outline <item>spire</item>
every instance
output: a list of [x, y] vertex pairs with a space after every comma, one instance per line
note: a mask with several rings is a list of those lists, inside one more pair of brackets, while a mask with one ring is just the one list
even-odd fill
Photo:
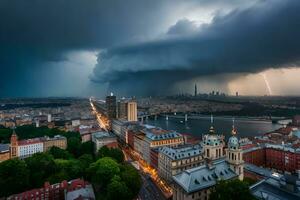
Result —
[[235, 119], [233, 116], [232, 123], [232, 135], [236, 135], [237, 133], [235, 126]]
[[15, 132], [16, 127], [13, 127], [12, 130], [13, 130], [13, 134], [11, 135], [16, 135], [16, 130]]
[[213, 125], [213, 116], [211, 113], [211, 126], [209, 130], [210, 135], [211, 134], [215, 134], [215, 131]]

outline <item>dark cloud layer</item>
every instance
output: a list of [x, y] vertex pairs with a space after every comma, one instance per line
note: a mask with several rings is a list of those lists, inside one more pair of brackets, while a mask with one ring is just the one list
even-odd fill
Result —
[[[149, 94], [157, 94], [169, 91], [174, 84], [180, 81], [185, 81], [198, 76], [231, 72], [256, 72], [272, 67], [280, 67], [298, 63], [300, 22], [300, 2], [296, 0], [267, 0], [263, 3], [245, 10], [251, 4], [242, 0], [191, 0], [187, 1], [175, 0], [77, 0], [0, 0], [0, 69], [1, 73], [0, 84], [0, 97], [21, 96], [48, 96], [68, 94], [80, 96], [89, 92], [81, 91], [80, 83], [72, 84], [73, 79], [77, 79], [82, 74], [87, 74], [78, 64], [72, 69], [73, 63], [69, 60], [68, 53], [74, 51], [88, 51], [99, 50], [98, 63], [92, 75], [90, 84], [95, 88], [108, 84], [114, 90], [122, 91], [124, 95]], [[235, 8], [239, 9], [225, 16], [223, 14], [216, 17], [211, 24], [196, 28], [195, 22], [187, 20], [183, 14], [196, 10], [193, 8], [209, 9], [220, 11]], [[175, 23], [170, 27], [170, 21]]]
[[[206, 75], [228, 73], [239, 73], [244, 72], [249, 73], [262, 71], [271, 68], [277, 68], [287, 66], [294, 66], [299, 64], [300, 54], [300, 42], [299, 38], [300, 32], [300, 1], [296, 0], [288, 0], [284, 1], [276, 0], [268, 0], [247, 9], [236, 10], [225, 16], [220, 17], [216, 16], [211, 25], [201, 26], [196, 34], [173, 38], [160, 40], [115, 48], [112, 48], [99, 54], [98, 63], [94, 71], [93, 81], [109, 82], [113, 90], [127, 88], [131, 93], [140, 92], [145, 94], [162, 93], [168, 91], [176, 82], [200, 76]], [[184, 33], [184, 28], [191, 29], [190, 24], [183, 21], [170, 28], [169, 33]]]
[[[0, 97], [11, 96], [39, 96], [43, 90], [47, 90], [49, 86], [40, 84], [41, 77], [36, 78], [36, 72], [43, 68], [45, 76], [50, 76], [47, 72], [49, 66], [47, 62], [64, 62], [66, 59], [65, 53], [71, 50], [80, 50], [84, 49], [89, 50], [100, 49], [135, 41], [159, 31], [160, 26], [156, 26], [156, 21], [153, 16], [162, 18], [167, 8], [167, 0], [165, 3], [158, 0], [149, 1], [131, 0], [125, 1], [121, 0], [14, 0], [0, 0], [0, 64], [1, 74], [6, 74], [0, 78]], [[52, 76], [53, 81], [58, 77]], [[65, 88], [66, 91], [71, 88]]]

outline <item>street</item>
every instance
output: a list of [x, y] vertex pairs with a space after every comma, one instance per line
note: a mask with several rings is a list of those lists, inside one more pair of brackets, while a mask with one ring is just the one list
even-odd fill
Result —
[[138, 199], [143, 200], [166, 200], [166, 199], [162, 193], [157, 187], [150, 177], [150, 176], [142, 172], [140, 173], [142, 180], [143, 184], [138, 196]]

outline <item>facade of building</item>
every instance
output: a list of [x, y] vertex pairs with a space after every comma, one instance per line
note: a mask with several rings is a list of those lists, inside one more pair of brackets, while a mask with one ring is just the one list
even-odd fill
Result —
[[228, 180], [238, 178], [242, 180], [244, 175], [242, 155], [242, 151], [239, 145], [239, 141], [235, 135], [234, 126], [232, 131], [233, 135], [229, 139], [228, 143], [228, 147], [226, 150], [226, 158], [223, 153], [224, 144], [222, 135], [217, 135], [214, 130], [212, 125], [208, 134], [204, 135], [202, 144], [203, 146], [203, 152], [205, 160], [204, 164], [200, 165], [200, 166], [185, 170], [174, 176], [173, 177], [173, 200], [191, 200], [195, 199], [202, 200], [208, 200], [211, 192], [211, 188], [220, 180]]
[[0, 163], [3, 161], [8, 160], [10, 157], [9, 144], [0, 144]]
[[118, 103], [118, 119], [120, 119], [130, 121], [138, 121], [137, 116], [137, 102], [135, 100], [129, 99], [121, 99]]
[[111, 95], [106, 97], [106, 101], [107, 115], [110, 120], [113, 119], [115, 119], [117, 116], [117, 111], [116, 106], [117, 108], [116, 95], [115, 97], [112, 93]]
[[35, 138], [31, 139], [23, 140], [18, 141], [18, 157], [22, 159], [29, 157], [36, 153], [43, 152], [44, 150], [43, 143], [41, 139], [39, 138]]
[[37, 138], [22, 140], [18, 140], [18, 138], [15, 132], [16, 131], [14, 131], [11, 137], [9, 147], [9, 158], [14, 158], [18, 157], [22, 159], [29, 157], [36, 153], [48, 151], [51, 147], [55, 146], [60, 148], [62, 149], [66, 149], [67, 147], [67, 138], [59, 135], [52, 137], [54, 138], [47, 137]]
[[10, 140], [10, 158], [14, 158], [18, 157], [18, 138], [15, 132], [15, 130], [13, 130], [13, 133]]
[[47, 181], [44, 185], [44, 187], [27, 191], [19, 194], [12, 195], [7, 198], [9, 200], [20, 200], [24, 199], [37, 200], [65, 200], [65, 199], [69, 200], [82, 199], [95, 200], [95, 197], [93, 189], [91, 184], [83, 180], [79, 179], [74, 179], [76, 180], [68, 181], [70, 182], [64, 181], [51, 185]]
[[118, 108], [117, 111], [118, 109], [117, 115], [118, 113], [118, 119], [126, 119], [127, 117], [127, 104], [126, 100], [122, 99], [119, 101], [118, 100], [117, 106], [118, 104]]
[[129, 138], [127, 137], [131, 137], [128, 134], [129, 130], [133, 129], [137, 129], [135, 128], [139, 127], [139, 122], [134, 122], [132, 121], [130, 122], [126, 120], [119, 119], [115, 119], [114, 121], [113, 119], [111, 125], [113, 133], [122, 141], [127, 144], [128, 144]]
[[55, 146], [60, 148], [62, 149], [66, 149], [67, 147], [67, 138], [63, 136], [59, 135], [57, 135], [52, 138], [48, 137], [41, 138], [41, 139], [43, 143], [44, 152], [48, 151], [51, 147]]
[[204, 153], [204, 158], [213, 159], [211, 160], [220, 158], [224, 156], [224, 152], [223, 151], [224, 145], [223, 136], [221, 135], [216, 134], [214, 129], [212, 125], [209, 130], [209, 133], [203, 136], [203, 140], [202, 144]]
[[141, 157], [144, 160], [149, 164], [151, 163], [151, 149], [153, 149], [165, 146], [175, 147], [184, 143], [184, 140], [182, 135], [174, 131], [163, 130], [163, 129], [155, 127], [150, 126], [146, 126], [145, 128], [140, 131], [140, 133], [135, 135], [134, 142], [134, 149]]
[[228, 143], [228, 147], [226, 150], [226, 159], [230, 166], [231, 170], [232, 170], [237, 174], [238, 174], [240, 180], [243, 180], [244, 176], [244, 169], [243, 152], [240, 146], [238, 138], [236, 136], [237, 133], [234, 127], [234, 125], [232, 131], [232, 136], [229, 138]]
[[300, 169], [300, 149], [298, 148], [293, 148], [289, 145], [285, 145], [271, 144], [265, 143], [267, 144], [258, 145], [258, 146], [243, 150], [243, 158], [245, 162], [259, 166], [261, 166], [274, 169], [280, 171], [285, 171], [293, 173], [298, 172], [296, 171]]
[[95, 152], [98, 152], [101, 147], [106, 146], [112, 144], [113, 144], [114, 147], [117, 142], [117, 140], [116, 136], [113, 135], [108, 132], [103, 132], [103, 131], [101, 132], [96, 132], [92, 134], [92, 141], [94, 142], [95, 146]]
[[130, 121], [138, 121], [137, 116], [137, 102], [135, 101], [128, 101], [127, 104], [127, 120]]
[[197, 145], [190, 145], [178, 146], [177, 148], [167, 147], [163, 147], [159, 150], [158, 161], [158, 172], [159, 176], [168, 182], [171, 182], [173, 176], [185, 170], [202, 165], [204, 162], [202, 148], [199, 144]]
[[186, 170], [172, 177], [174, 181], [173, 188], [173, 200], [205, 200], [209, 199], [210, 191], [212, 187], [216, 184], [218, 180], [228, 180], [237, 178], [238, 176], [230, 167], [229, 165], [224, 158], [215, 159], [210, 162], [212, 163], [207, 163], [197, 167]]

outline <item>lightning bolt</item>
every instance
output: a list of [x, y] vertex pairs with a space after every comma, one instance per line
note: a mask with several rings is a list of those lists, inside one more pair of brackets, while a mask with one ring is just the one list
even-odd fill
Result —
[[272, 91], [268, 80], [265, 73], [263, 73], [261, 74], [263, 78], [266, 85], [266, 87], [268, 91], [269, 95], [272, 95]]

